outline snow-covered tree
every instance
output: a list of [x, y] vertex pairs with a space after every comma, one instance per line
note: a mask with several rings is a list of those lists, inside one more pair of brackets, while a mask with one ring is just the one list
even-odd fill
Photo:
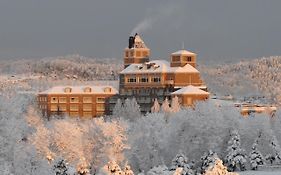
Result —
[[259, 165], [264, 165], [264, 160], [263, 156], [259, 150], [258, 147], [259, 141], [260, 135], [255, 141], [253, 144], [251, 149], [253, 150], [251, 151], [249, 156], [251, 168], [253, 170], [257, 170]]
[[68, 169], [67, 164], [64, 159], [59, 159], [59, 161], [58, 159], [54, 165], [54, 173], [57, 175], [69, 175], [68, 173]]
[[200, 170], [202, 174], [206, 172], [206, 170], [210, 167], [208, 166], [214, 165], [217, 159], [219, 159], [218, 155], [216, 154], [218, 153], [216, 153], [211, 150], [208, 150], [210, 151], [204, 153], [202, 157], [200, 159], [201, 161]]
[[179, 168], [181, 168], [181, 175], [194, 175], [194, 171], [190, 168], [192, 167], [188, 164], [188, 159], [182, 152], [181, 150], [172, 161], [171, 168], [170, 166], [170, 171], [175, 171]]
[[161, 106], [161, 111], [165, 113], [171, 112], [171, 110], [169, 102], [167, 98], [166, 97]]
[[141, 115], [140, 107], [137, 102], [135, 98], [130, 99], [128, 98], [127, 98], [124, 103], [124, 115], [123, 117], [130, 120], [131, 121], [132, 121], [142, 116]]
[[171, 175], [174, 173], [170, 171], [169, 171], [168, 167], [165, 165], [159, 165], [157, 166], [156, 166], [151, 169], [147, 172], [147, 175]]
[[124, 172], [124, 175], [134, 175], [134, 173], [131, 168], [128, 164], [126, 164], [123, 172]]
[[177, 96], [176, 96], [172, 98], [171, 107], [171, 111], [174, 112], [178, 112], [180, 110], [181, 106], [179, 102], [179, 100]]
[[160, 104], [158, 102], [157, 98], [155, 98], [153, 106], [151, 107], [151, 111], [152, 113], [156, 113], [160, 112]]
[[237, 130], [233, 130], [231, 133], [230, 137], [231, 137], [229, 141], [228, 140], [227, 154], [225, 158], [225, 163], [228, 168], [229, 171], [242, 171], [246, 170], [246, 167], [247, 157], [245, 153], [245, 150], [241, 148], [240, 137], [240, 136]]
[[122, 103], [120, 99], [118, 99], [113, 110], [113, 116], [116, 117], [121, 118], [122, 116], [123, 114], [124, 116], [124, 108]]
[[273, 150], [273, 154], [268, 154], [266, 157], [267, 160], [272, 164], [280, 164], [281, 162], [281, 149], [278, 141], [276, 137], [274, 135], [270, 141], [270, 146], [271, 146]]
[[215, 162], [214, 162], [211, 164], [210, 165], [206, 170], [207, 171], [203, 174], [206, 175], [238, 175], [237, 173], [229, 172], [228, 172], [226, 167], [223, 164], [222, 160], [221, 160], [218, 158], [216, 158]]

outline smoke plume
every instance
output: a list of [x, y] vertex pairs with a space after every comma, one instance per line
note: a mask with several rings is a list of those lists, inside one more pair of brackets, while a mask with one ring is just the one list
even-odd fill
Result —
[[152, 29], [154, 25], [155, 25], [165, 20], [169, 20], [169, 17], [176, 15], [180, 12], [179, 7], [180, 9], [180, 5], [174, 4], [165, 4], [167, 5], [163, 5], [157, 8], [152, 8], [148, 9], [145, 18], [138, 23], [131, 32], [131, 35], [133, 35], [136, 33], [143, 33], [150, 29]]

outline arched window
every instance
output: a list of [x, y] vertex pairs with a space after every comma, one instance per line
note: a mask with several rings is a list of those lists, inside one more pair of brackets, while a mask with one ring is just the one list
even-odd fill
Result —
[[72, 88], [68, 87], [67, 86], [64, 90], [65, 93], [71, 93], [72, 92]]
[[89, 93], [93, 91], [92, 90], [90, 87], [85, 87], [84, 90], [85, 93]]

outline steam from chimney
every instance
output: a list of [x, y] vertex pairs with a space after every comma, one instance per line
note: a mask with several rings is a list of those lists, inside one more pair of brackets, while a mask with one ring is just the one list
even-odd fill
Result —
[[182, 7], [178, 4], [167, 4], [157, 8], [149, 9], [148, 8], [147, 16], [135, 26], [130, 35], [132, 36], [136, 33], [143, 33], [150, 29], [152, 29], [154, 25], [166, 19], [166, 20], [170, 18], [167, 18], [175, 14], [179, 14], [180, 10], [178, 9]]

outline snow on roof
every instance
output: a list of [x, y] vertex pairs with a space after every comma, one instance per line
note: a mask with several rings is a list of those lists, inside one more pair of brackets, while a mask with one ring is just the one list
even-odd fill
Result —
[[199, 71], [195, 68], [189, 64], [184, 65], [186, 66], [180, 67], [170, 67], [170, 63], [164, 60], [155, 60], [142, 64], [132, 64], [120, 72], [120, 74], [129, 74], [148, 73], [189, 73], [199, 73]]
[[[81, 93], [88, 94], [117, 94], [118, 92], [116, 89], [111, 86], [55, 86], [45, 91], [38, 93], [41, 94], [83, 94]], [[66, 91], [69, 90], [71, 91]]]
[[196, 54], [186, 50], [181, 50], [177, 51], [171, 54], [174, 55], [196, 55]]
[[211, 93], [202, 90], [197, 87], [190, 85], [188, 86], [187, 86], [176, 91], [170, 94], [175, 95], [190, 94], [197, 94], [208, 95]]

